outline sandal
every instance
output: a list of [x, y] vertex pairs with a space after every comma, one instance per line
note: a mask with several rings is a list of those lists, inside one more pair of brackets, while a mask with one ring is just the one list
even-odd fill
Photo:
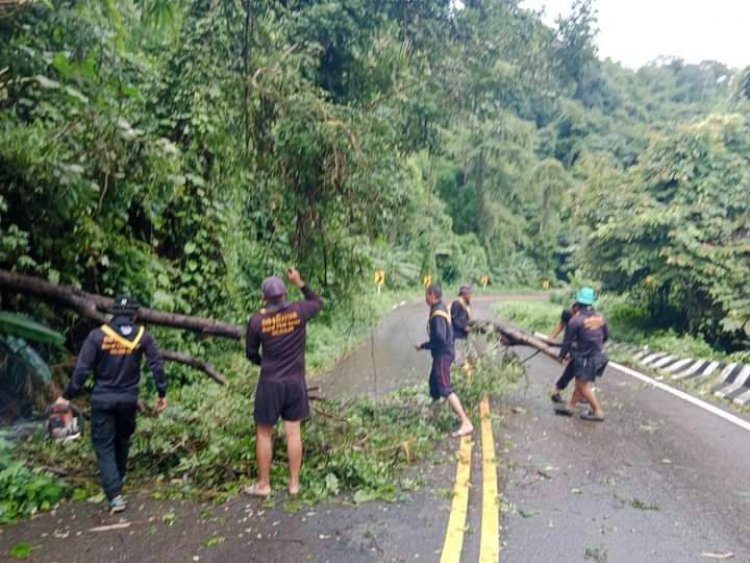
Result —
[[589, 421], [600, 422], [604, 421], [604, 417], [599, 415], [597, 415], [592, 412], [588, 412], [580, 415], [581, 419]]
[[568, 407], [564, 405], [561, 405], [554, 408], [554, 413], [561, 416], [571, 417], [574, 413]]

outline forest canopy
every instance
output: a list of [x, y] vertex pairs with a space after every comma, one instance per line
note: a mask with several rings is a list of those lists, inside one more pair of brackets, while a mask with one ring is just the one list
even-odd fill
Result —
[[[126, 291], [153, 307], [241, 322], [256, 305], [262, 278], [295, 263], [337, 308], [348, 308], [376, 268], [385, 270], [389, 286], [417, 286], [425, 272], [448, 284], [489, 275], [495, 284], [539, 287], [543, 280], [566, 280], [572, 274], [598, 280], [601, 290], [626, 293], [650, 311], [656, 324], [694, 332], [729, 350], [745, 345], [750, 331], [750, 69], [732, 69], [714, 60], [692, 65], [678, 59], [660, 60], [636, 71], [597, 58], [595, 8], [589, 0], [575, 0], [571, 14], [551, 29], [516, 0], [467, 0], [461, 9], [449, 0], [254, 0], [47, 0], [0, 5], [0, 267], [108, 295]], [[25, 310], [62, 331], [75, 326], [72, 318], [4, 294], [2, 308]]]

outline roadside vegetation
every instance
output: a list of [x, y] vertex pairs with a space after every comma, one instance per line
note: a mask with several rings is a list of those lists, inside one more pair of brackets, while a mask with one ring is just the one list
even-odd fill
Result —
[[[422, 385], [373, 399], [363, 398], [343, 403], [324, 400], [313, 402], [313, 417], [303, 425], [305, 457], [299, 500], [285, 500], [289, 509], [335, 497], [347, 499], [357, 504], [376, 499], [391, 501], [399, 498], [420, 486], [418, 464], [440, 450], [456, 421], [447, 406], [434, 406]], [[174, 393], [174, 406], [157, 417], [152, 415], [141, 416], [131, 449], [128, 489], [157, 498], [196, 498], [222, 501], [236, 494], [255, 472], [254, 435], [251, 421], [252, 393], [257, 375], [247, 369], [245, 359], [236, 354], [227, 360], [236, 364], [233, 378], [228, 388], [198, 383], [183, 386]], [[37, 435], [19, 444], [19, 452], [28, 463], [38, 468], [33, 474], [20, 462], [14, 462], [8, 475], [12, 491], [26, 491], [24, 497], [0, 512], [4, 523], [52, 506], [62, 498], [81, 500], [99, 495], [95, 458], [88, 440], [52, 443]], [[498, 359], [488, 356], [479, 361], [470, 380], [459, 375], [455, 377], [457, 391], [477, 419], [479, 401], [485, 393], [499, 395], [511, 388], [523, 374], [522, 366], [510, 358]], [[279, 490], [287, 475], [283, 440], [277, 440], [272, 479]], [[67, 475], [64, 479], [54, 478], [44, 469]], [[411, 467], [418, 470], [404, 472]]]

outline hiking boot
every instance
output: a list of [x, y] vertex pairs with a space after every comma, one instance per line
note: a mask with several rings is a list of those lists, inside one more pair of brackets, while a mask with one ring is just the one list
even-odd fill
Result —
[[109, 501], [109, 508], [111, 513], [119, 513], [124, 511], [127, 507], [127, 502], [122, 495], [118, 495]]

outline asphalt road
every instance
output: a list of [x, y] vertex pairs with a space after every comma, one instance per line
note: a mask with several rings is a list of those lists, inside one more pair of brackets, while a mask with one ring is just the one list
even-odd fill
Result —
[[[552, 360], [537, 356], [528, 361], [528, 380], [514, 393], [492, 403], [502, 502], [501, 560], [510, 562], [647, 561], [713, 561], [732, 552], [735, 561], [750, 561], [750, 433], [678, 399], [609, 369], [599, 387], [607, 419], [603, 424], [554, 416], [547, 392], [561, 369]], [[445, 438], [438, 461], [418, 468], [427, 484], [407, 500], [395, 504], [369, 503], [359, 507], [334, 502], [294, 514], [284, 513], [279, 502], [271, 509], [254, 500], [238, 497], [221, 506], [159, 502], [136, 498], [127, 514], [129, 528], [92, 533], [92, 527], [120, 522], [89, 503], [68, 503], [52, 514], [0, 529], [0, 559], [17, 541], [28, 541], [34, 548], [31, 561], [439, 561], [449, 515], [458, 441]], [[426, 305], [406, 304], [385, 319], [367, 342], [328, 375], [315, 381], [329, 397], [378, 394], [412, 383], [425, 383], [430, 359], [412, 348], [425, 337]], [[482, 503], [481, 450], [477, 434], [472, 457], [472, 473], [462, 561], [478, 561]], [[490, 318], [489, 300], [476, 300], [476, 317]], [[522, 358], [532, 351], [519, 349]]]

